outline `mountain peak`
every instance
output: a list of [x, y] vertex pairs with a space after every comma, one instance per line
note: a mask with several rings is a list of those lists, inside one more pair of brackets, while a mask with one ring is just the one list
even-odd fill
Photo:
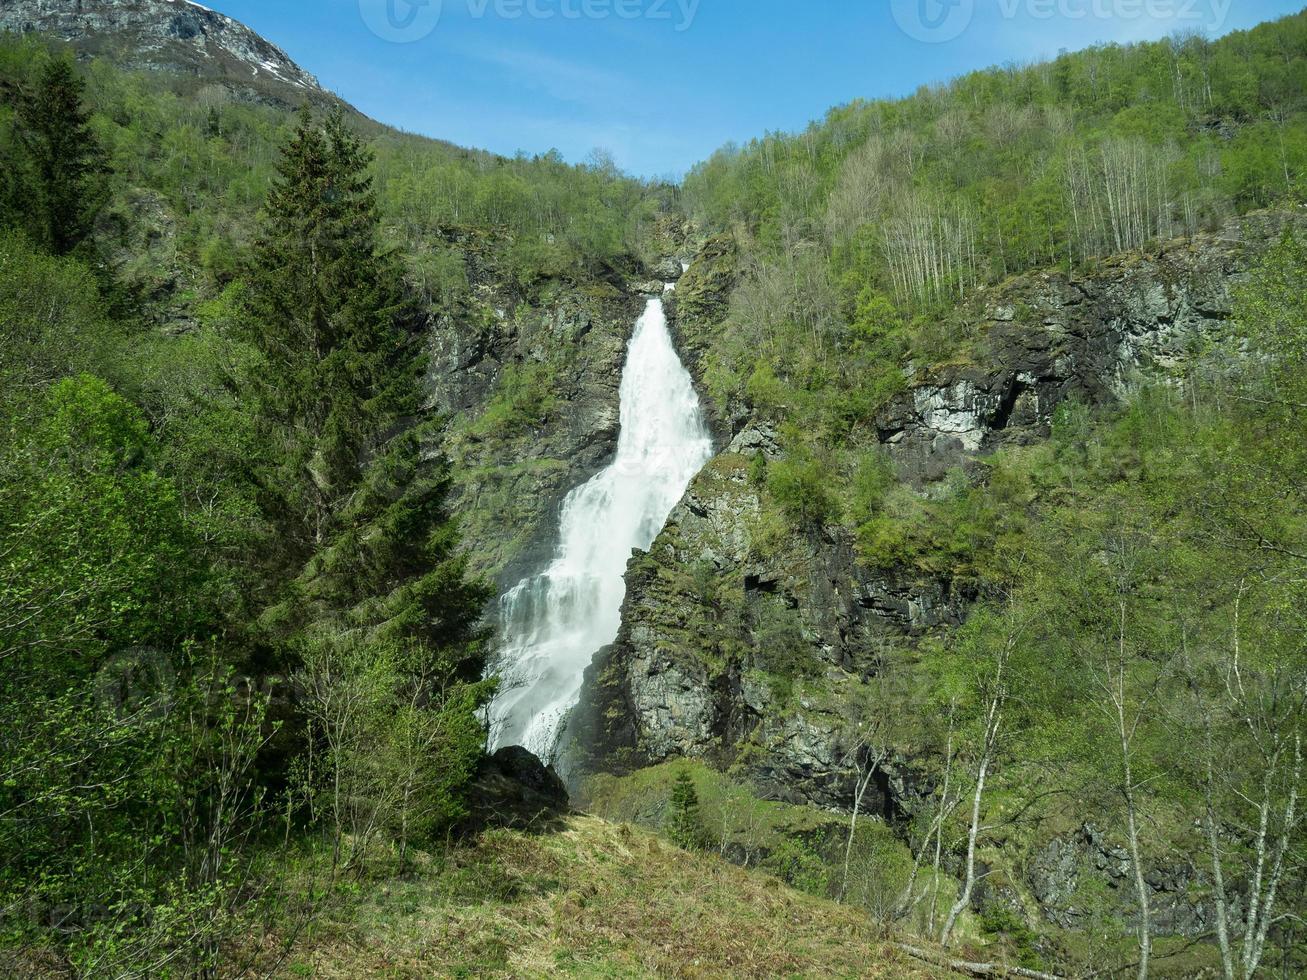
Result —
[[315, 77], [295, 63], [282, 49], [234, 19], [189, 0], [0, 0], [0, 31], [46, 34], [69, 42], [80, 55], [105, 57], [128, 68], [165, 71], [223, 84], [253, 97], [294, 104], [308, 97], [326, 95]]

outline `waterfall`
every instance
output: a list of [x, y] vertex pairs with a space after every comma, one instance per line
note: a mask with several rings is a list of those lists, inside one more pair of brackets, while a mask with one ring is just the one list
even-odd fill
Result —
[[712, 456], [712, 443], [691, 379], [672, 344], [662, 299], [653, 298], [639, 318], [627, 352], [620, 389], [620, 431], [616, 456], [609, 466], [568, 495], [562, 508], [555, 560], [541, 573], [522, 580], [500, 600], [502, 646], [497, 668], [503, 684], [489, 711], [492, 746], [521, 745], [550, 761], [563, 719], [578, 699], [583, 673], [597, 651], [616, 639], [625, 592], [624, 573], [633, 549], [648, 550], [693, 477]]

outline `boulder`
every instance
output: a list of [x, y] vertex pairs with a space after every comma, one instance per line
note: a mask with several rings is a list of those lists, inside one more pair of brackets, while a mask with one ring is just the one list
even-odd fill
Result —
[[683, 274], [682, 262], [671, 255], [658, 261], [652, 268], [653, 275], [664, 283], [679, 281]]
[[545, 765], [537, 756], [521, 746], [503, 747], [483, 760], [469, 789], [469, 813], [461, 829], [470, 833], [497, 828], [539, 831], [554, 829], [560, 818], [571, 810], [566, 786], [553, 767]]

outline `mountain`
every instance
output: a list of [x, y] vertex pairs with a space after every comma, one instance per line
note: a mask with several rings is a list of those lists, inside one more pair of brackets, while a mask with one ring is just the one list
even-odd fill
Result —
[[205, 83], [219, 83], [248, 98], [297, 105], [307, 98], [316, 99], [328, 97], [316, 78], [293, 61], [284, 51], [234, 19], [189, 0], [0, 0], [0, 29], [20, 34], [37, 33], [67, 41], [80, 55], [106, 58], [126, 68], [169, 72]]
[[[501, 813], [493, 791], [548, 782], [537, 759], [469, 777], [484, 736], [477, 724], [418, 731], [388, 665], [324, 624], [322, 640], [263, 610], [321, 562], [359, 584], [360, 610], [388, 597], [386, 582], [339, 563], [387, 529], [345, 512], [346, 547], [297, 552], [271, 529], [263, 475], [283, 455], [260, 402], [258, 342], [285, 321], [250, 308], [269, 191], [300, 100], [331, 98], [282, 52], [230, 19], [181, 0], [0, 1], [0, 26], [65, 41], [93, 62], [83, 103], [114, 158], [88, 258], [44, 256], [23, 234], [30, 179], [12, 115], [0, 111], [0, 222], [1, 305], [0, 401], [33, 420], [39, 441], [0, 431], [0, 568], [16, 553], [28, 564], [0, 578], [0, 653], [40, 641], [26, 661], [52, 678], [44, 693], [7, 664], [0, 687], [0, 758], [35, 759], [20, 781], [0, 780], [1, 862], [0, 902], [39, 911], [0, 939], [0, 975], [9, 943], [69, 976], [74, 964], [181, 956], [197, 965], [256, 936], [300, 937], [286, 971], [327, 976], [467, 974], [907, 975], [911, 947], [994, 961], [975, 975], [1129, 974], [1149, 955], [1152, 977], [1217, 975], [1229, 953], [1306, 973], [1302, 738], [1307, 738], [1307, 503], [1302, 412], [1307, 396], [1307, 13], [1214, 41], [1194, 37], [1068, 53], [1046, 64], [981, 71], [899, 101], [850, 102], [802, 132], [724, 148], [673, 189], [547, 155], [506, 159], [350, 119], [370, 140], [375, 242], [401, 262], [409, 300], [402, 323], [424, 375], [422, 436], [443, 460], [468, 569], [506, 589], [552, 562], [563, 501], [613, 459], [625, 411], [620, 384], [633, 327], [648, 298], [663, 295], [671, 333], [698, 391], [717, 449], [652, 543], [628, 563], [621, 632], [595, 657], [558, 754], [561, 774], [588, 813], [457, 838], [471, 812]], [[197, 669], [180, 651], [197, 648], [274, 695], [268, 717], [287, 722], [250, 772], [229, 777], [249, 795], [294, 784], [284, 812], [234, 810], [233, 877], [210, 883], [172, 831], [214, 782], [202, 752], [156, 752], [182, 711], [150, 716], [133, 744], [44, 764], [70, 724], [99, 739], [94, 713], [119, 665], [143, 664], [171, 685]], [[131, 604], [100, 602], [107, 627], [56, 606], [31, 617], [7, 585], [44, 575], [47, 592], [116, 599], [120, 550], [85, 545], [131, 524], [108, 492], [129, 479], [155, 494], [170, 547], [131, 538], [145, 587]], [[367, 690], [370, 707], [330, 762], [358, 787], [345, 814], [302, 736], [304, 657], [336, 655], [347, 659], [313, 697]], [[48, 64], [44, 47], [0, 35], [0, 92], [30, 90]], [[446, 778], [413, 761], [414, 737], [477, 745]], [[345, 849], [349, 872], [298, 920], [297, 889]], [[378, 454], [358, 499], [369, 507], [413, 480]], [[92, 489], [65, 442], [107, 459]], [[184, 559], [205, 573], [173, 582], [144, 572]], [[217, 923], [199, 940], [151, 939], [197, 920]], [[274, 477], [294, 489], [323, 488], [313, 466]], [[103, 895], [149, 916], [99, 912]], [[245, 864], [272, 869], [247, 888]]]

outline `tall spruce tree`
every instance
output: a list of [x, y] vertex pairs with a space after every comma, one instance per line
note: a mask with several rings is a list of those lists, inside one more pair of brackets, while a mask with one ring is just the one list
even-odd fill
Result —
[[444, 649], [477, 641], [479, 613], [488, 596], [485, 585], [467, 580], [465, 561], [458, 553], [458, 530], [447, 512], [448, 464], [435, 448], [434, 422], [419, 422], [423, 361], [417, 337], [408, 329], [414, 318], [398, 261], [381, 247], [380, 216], [369, 173], [371, 153], [336, 110], [320, 127], [306, 109], [286, 148], [266, 208], [249, 289], [252, 338], [265, 356], [255, 383], [273, 452], [264, 471], [265, 502], [286, 543], [297, 586], [291, 619], [338, 614], [388, 640], [428, 644]]
[[408, 314], [398, 263], [381, 252], [378, 240], [379, 216], [368, 173], [369, 154], [336, 113], [320, 128], [306, 109], [284, 151], [277, 178], [269, 194], [251, 275], [250, 304], [254, 340], [266, 359], [257, 387], [276, 451], [277, 473], [271, 474], [269, 507], [294, 559], [302, 560], [328, 543], [335, 518], [360, 481], [365, 460], [383, 432], [416, 409], [418, 400], [416, 369], [401, 323]]
[[[486, 584], [470, 579], [448, 503], [449, 464], [437, 449], [436, 420], [421, 420], [423, 359], [398, 261], [382, 248], [380, 215], [369, 175], [371, 153], [336, 111], [320, 126], [306, 109], [285, 149], [277, 180], [269, 195], [248, 281], [250, 337], [264, 355], [256, 375], [246, 380], [257, 394], [268, 453], [259, 466], [266, 513], [286, 545], [274, 572], [285, 584], [262, 619], [265, 627], [299, 662], [308, 696], [309, 733], [327, 748], [337, 849], [346, 830], [357, 839], [390, 821], [409, 828], [410, 816], [395, 817], [389, 791], [415, 744], [425, 745], [424, 784], [405, 790], [406, 806], [456, 815], [458, 786], [470, 774], [485, 739], [475, 712], [490, 694], [483, 682], [481, 613], [492, 593]], [[367, 717], [336, 711], [338, 704], [356, 702], [360, 690], [370, 691]], [[407, 763], [406, 785], [418, 778]]]
[[89, 237], [95, 218], [106, 200], [102, 177], [105, 171], [104, 152], [90, 126], [89, 114], [83, 106], [84, 84], [70, 58], [54, 57], [45, 64], [35, 85], [17, 100], [16, 133], [25, 172], [23, 183], [30, 183], [30, 198], [26, 203], [29, 232], [40, 245], [57, 255], [66, 255], [78, 249]]

